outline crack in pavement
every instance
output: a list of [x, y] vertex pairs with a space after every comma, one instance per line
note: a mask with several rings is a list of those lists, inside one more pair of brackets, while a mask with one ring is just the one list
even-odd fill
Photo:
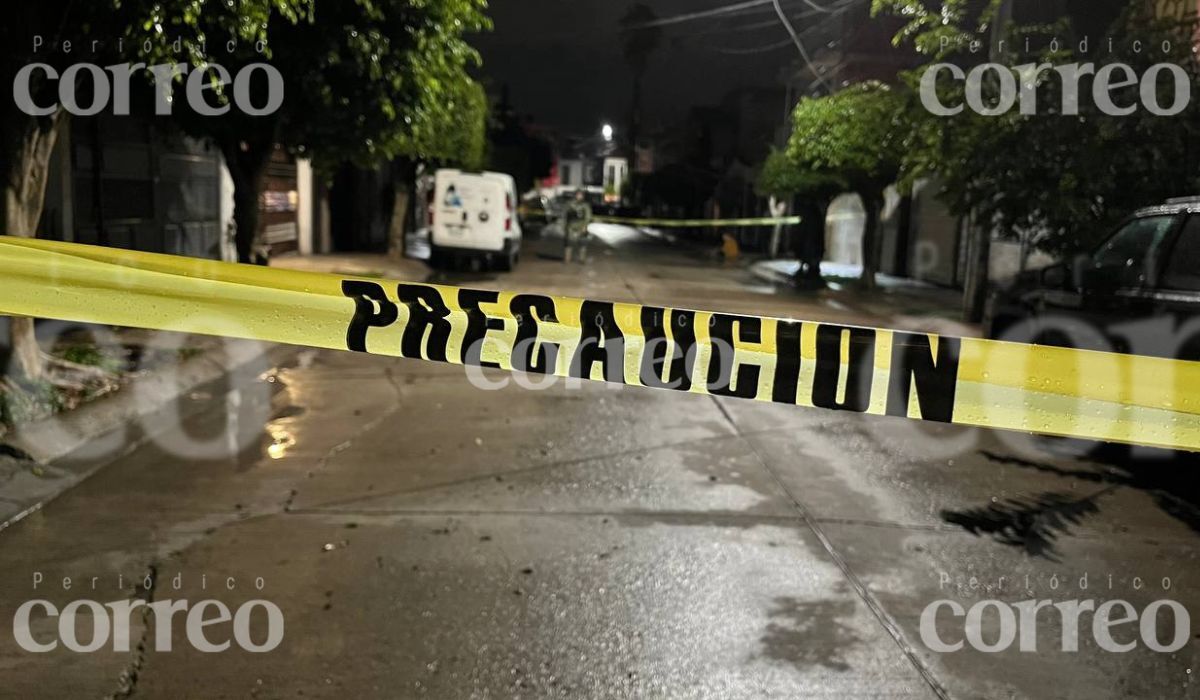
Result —
[[[429, 508], [333, 509], [321, 506], [290, 510], [288, 515], [326, 517], [331, 516], [386, 517], [454, 517], [459, 518], [475, 516], [504, 517], [537, 517], [580, 518], [599, 517], [622, 518], [702, 519], [735, 523], [756, 522], [775, 524], [783, 522], [795, 522], [795, 514], [749, 513], [741, 511], [703, 511], [634, 509], [630, 510], [560, 510]], [[914, 524], [856, 519], [830, 518], [813, 518], [814, 522], [821, 524], [847, 525], [921, 532], [960, 533], [961, 529], [955, 526], [931, 524]]]
[[[368, 495], [326, 502], [299, 509], [293, 507], [299, 489], [292, 489], [280, 510], [273, 509], [252, 513], [242, 513], [209, 529], [204, 536], [210, 535], [222, 528], [248, 522], [252, 522], [282, 514], [290, 515], [323, 516], [347, 514], [363, 516], [378, 515], [456, 515], [457, 511], [382, 510], [342, 509], [341, 506], [382, 498], [417, 494], [476, 483], [488, 482], [500, 477], [520, 476], [601, 459], [617, 458], [695, 445], [699, 443], [735, 440], [782, 431], [778, 428], [727, 434], [618, 451], [499, 472], [494, 472], [418, 487], [375, 492]], [[331, 449], [308, 474], [309, 478], [335, 456], [400, 408], [398, 404], [358, 431], [355, 435]], [[543, 512], [499, 511], [463, 511], [462, 515], [478, 514], [511, 515], [533, 515], [588, 516], [589, 512], [575, 511]], [[594, 511], [600, 517], [644, 516], [651, 517], [652, 511], [628, 511], [614, 512]], [[763, 518], [767, 520], [794, 520], [793, 516], [748, 515], [741, 519]], [[388, 380], [397, 392], [401, 391], [398, 378], [391, 375], [389, 370]], [[725, 519], [734, 521], [738, 513], [731, 513]], [[669, 518], [672, 512], [666, 511], [662, 514]], [[175, 555], [182, 554], [181, 550], [171, 553]]]
[[510, 509], [392, 509], [370, 510], [338, 510], [301, 509], [290, 511], [290, 515], [315, 517], [346, 516], [391, 518], [396, 517], [443, 517], [468, 518], [474, 516], [509, 517], [590, 518], [596, 517], [621, 518], [676, 519], [684, 520], [693, 519], [716, 520], [733, 522], [792, 523], [796, 520], [795, 515], [749, 514], [736, 511], [625, 510], [591, 510], [545, 511]]
[[[392, 367], [384, 367], [384, 373], [386, 378], [396, 395], [394, 405], [366, 423], [347, 439], [330, 449], [307, 474], [305, 478], [310, 478], [317, 472], [323, 470], [334, 457], [347, 449], [358, 439], [377, 428], [388, 418], [396, 414], [401, 408], [403, 396], [403, 390], [397, 381]], [[282, 512], [289, 512], [299, 492], [299, 488], [292, 488], [287, 498], [282, 505]]]
[[132, 658], [118, 678], [118, 685], [115, 691], [107, 696], [105, 700], [118, 700], [132, 697], [136, 692], [139, 679], [147, 657], [146, 650], [151, 627], [150, 621], [151, 613], [150, 604], [154, 602], [154, 596], [158, 582], [158, 562], [151, 562], [147, 567], [147, 575], [152, 585], [148, 588], [141, 588], [145, 593], [145, 605], [140, 606], [143, 625], [142, 632]]
[[691, 446], [701, 442], [739, 439], [737, 434], [729, 434], [633, 449], [616, 451], [566, 460], [560, 460], [534, 466], [489, 473], [423, 486], [375, 492], [368, 495], [327, 502], [312, 506], [306, 510], [335, 507], [382, 498], [423, 493], [440, 489], [468, 485], [474, 483], [490, 481], [498, 477], [521, 476], [566, 466], [572, 466], [596, 460], [609, 459], [649, 453], [660, 450]]
[[[846, 580], [929, 687], [936, 697], [942, 700], [949, 700], [949, 693], [905, 638], [898, 624], [876, 599], [834, 545], [821, 526], [820, 522], [809, 514], [808, 510], [788, 488], [751, 441], [745, 440], [746, 444], [757, 460], [792, 504], [799, 518], [809, 529], [835, 564], [841, 571]], [[740, 428], [717, 397], [710, 397], [734, 430], [740, 434]]]
[[[151, 609], [158, 582], [158, 559], [148, 563], [146, 575], [153, 584], [148, 588], [144, 588], [146, 605], [141, 607], [143, 626], [142, 633], [131, 659], [119, 676], [117, 687], [105, 700], [123, 700], [131, 697], [135, 694], [147, 657], [146, 650], [151, 628], [150, 621]], [[323, 468], [332, 457], [348, 448], [355, 440], [376, 427], [401, 408], [402, 391], [390, 367], [385, 369], [385, 375], [396, 394], [396, 404], [366, 424], [345, 441], [332, 448], [308, 474], [309, 478], [317, 470]], [[209, 538], [218, 530], [245, 522], [273, 516], [288, 511], [299, 490], [292, 488], [281, 509], [265, 511], [255, 514], [243, 513], [207, 529], [203, 535], [187, 546], [170, 553], [167, 557], [178, 557], [197, 542]]]
[[[936, 696], [943, 700], [948, 700], [949, 694], [905, 639], [898, 625], [873, 596], [837, 550], [820, 525], [820, 521], [811, 516], [807, 509], [786, 486], [752, 442], [748, 440], [720, 400], [714, 396], [709, 396], [737, 436], [744, 441], [749, 450], [793, 506], [801, 520], [809, 529], [858, 595]], [[617, 267], [615, 274], [633, 295], [638, 303], [643, 303], [627, 277]]]

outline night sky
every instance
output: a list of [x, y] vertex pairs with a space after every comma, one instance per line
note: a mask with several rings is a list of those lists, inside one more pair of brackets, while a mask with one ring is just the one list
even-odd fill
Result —
[[[631, 72], [623, 58], [618, 23], [633, 0], [492, 0], [489, 12], [495, 24], [494, 31], [473, 39], [485, 60], [481, 75], [492, 93], [499, 95], [501, 86], [508, 84], [514, 106], [521, 112], [532, 114], [538, 122], [567, 134], [592, 134], [605, 119], [621, 128], [627, 121], [631, 94]], [[779, 71], [798, 55], [768, 2], [743, 10], [664, 26], [661, 47], [651, 58], [646, 77], [643, 117], [648, 130], [670, 125], [692, 106], [715, 103], [732, 88], [745, 85], [779, 85]], [[747, 0], [645, 0], [661, 20], [734, 5], [745, 5]], [[784, 6], [795, 18], [798, 31], [830, 16], [811, 12], [802, 0], [785, 0]]]

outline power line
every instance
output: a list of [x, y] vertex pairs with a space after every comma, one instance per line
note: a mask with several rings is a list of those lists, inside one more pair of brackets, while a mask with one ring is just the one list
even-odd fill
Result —
[[835, 5], [834, 7], [824, 7], [810, 0], [803, 0], [803, 2], [814, 10], [822, 13], [833, 14], [838, 12], [853, 1], [854, 0], [843, 0]]
[[653, 20], [636, 26], [636, 28], [645, 28], [665, 26], [731, 14], [735, 14], [767, 4], [774, 0], [747, 0], [747, 1], [701, 11], [672, 16]]
[[[790, 20], [796, 21], [810, 18], [814, 15], [825, 15], [818, 23], [807, 28], [801, 33], [805, 34], [815, 27], [820, 26], [839, 15], [850, 6], [865, 0], [841, 0], [828, 7], [816, 4], [808, 0], [803, 0], [809, 7], [791, 15]], [[673, 35], [677, 37], [687, 37], [708, 36], [716, 34], [731, 34], [749, 31], [754, 31], [778, 27], [780, 23], [777, 16], [771, 20], [731, 26], [709, 25]], [[773, 4], [769, 0], [746, 11], [745, 3], [731, 7], [741, 10], [735, 15], [741, 17], [764, 12], [775, 14]], [[729, 7], [676, 17], [671, 17], [664, 20], [673, 22], [679, 18], [696, 19], [696, 15], [711, 12], [725, 12]], [[792, 3], [798, 0], [785, 0]]]
[[783, 9], [779, 0], [772, 0], [778, 18], [785, 28], [799, 52], [803, 60], [808, 68], [825, 87], [829, 87], [823, 76], [813, 62], [799, 37]]
[[[731, 55], [750, 55], [777, 50], [793, 44], [792, 38], [788, 38], [768, 45], [742, 48], [730, 47], [716, 49], [719, 53]], [[806, 27], [798, 33], [802, 38], [819, 32], [834, 16], [828, 15], [819, 21]], [[779, 24], [777, 19], [765, 24], [773, 28], [778, 28]], [[799, 19], [804, 15], [799, 15], [791, 17], [792, 21]]]
[[789, 38], [779, 42], [763, 46], [743, 49], [725, 48], [717, 48], [716, 52], [727, 55], [750, 55], [775, 51], [792, 45], [792, 40]]
[[[782, 41], [763, 46], [740, 48], [735, 47], [715, 48], [717, 52], [730, 55], [750, 55], [777, 50], [793, 43], [790, 37]], [[822, 19], [803, 28], [799, 33], [799, 37], [808, 37], [819, 32], [832, 20], [836, 18], [838, 13], [825, 15]], [[779, 22], [777, 18], [768, 22], [758, 23], [726, 30], [726, 33], [731, 34], [741, 29], [778, 28]], [[797, 21], [811, 16], [815, 13], [809, 11], [790, 16], [792, 21]]]
[[[778, 19], [774, 17], [770, 20], [737, 25], [731, 27], [719, 26], [711, 26], [682, 33], [674, 34], [680, 37], [692, 37], [707, 36], [715, 34], [732, 34], [741, 32], [754, 31], [779, 27]], [[806, 10], [792, 16], [792, 20], [800, 20], [811, 16], [815, 13]], [[766, 7], [762, 9], [774, 14], [773, 8]]]
[[628, 27], [630, 29], [638, 29], [667, 26], [705, 19], [742, 14], [770, 4], [775, 0], [746, 0], [746, 1], [700, 11], [660, 18]]

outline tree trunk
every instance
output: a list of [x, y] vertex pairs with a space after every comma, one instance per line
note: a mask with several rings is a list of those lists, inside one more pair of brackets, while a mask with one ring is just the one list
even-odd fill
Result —
[[864, 225], [862, 239], [862, 265], [861, 284], [865, 290], [874, 290], [877, 286], [876, 275], [879, 263], [879, 220], [884, 197], [881, 192], [860, 193], [865, 212]]
[[897, 235], [896, 244], [895, 275], [908, 278], [910, 270], [910, 248], [913, 231], [912, 217], [913, 207], [913, 198], [910, 194], [901, 196], [897, 216]]
[[264, 174], [274, 146], [273, 139], [251, 143], [242, 141], [222, 143], [222, 151], [234, 185], [234, 202], [235, 244], [239, 263], [267, 262], [256, 258], [256, 248], [258, 244], [259, 200]]
[[[38, 224], [42, 213], [52, 152], [61, 126], [66, 120], [60, 111], [49, 117], [37, 118], [14, 114], [15, 110], [10, 110], [3, 120], [0, 136], [3, 140], [0, 150], [0, 171], [3, 175], [3, 196], [0, 205], [4, 229], [1, 234], [28, 238], [36, 237]], [[10, 340], [16, 371], [21, 379], [28, 381], [40, 380], [45, 374], [34, 330], [34, 319], [19, 317], [10, 319]]]
[[402, 258], [404, 254], [410, 196], [407, 183], [398, 181], [393, 184], [394, 190], [394, 200], [390, 219], [389, 234], [388, 255], [393, 258]]
[[[768, 257], [774, 259], [779, 258], [784, 230], [784, 224], [780, 223], [775, 223], [770, 236], [768, 247]], [[790, 212], [790, 202], [777, 200], [775, 196], [771, 196], [768, 201], [768, 209], [771, 216], [777, 218], [785, 215]]]
[[390, 217], [388, 241], [388, 255], [394, 258], [403, 258], [405, 251], [405, 237], [415, 220], [412, 214], [415, 197], [416, 179], [416, 164], [406, 157], [393, 162], [391, 171], [394, 199]]
[[826, 287], [819, 268], [825, 254], [825, 224], [829, 202], [826, 200], [806, 199], [796, 202], [793, 210], [801, 216], [801, 221], [798, 225], [793, 240], [794, 251], [800, 264], [794, 279], [795, 286], [804, 289], [820, 289]]
[[969, 242], [967, 276], [964, 292], [964, 319], [968, 322], [974, 323], [982, 320], [984, 313], [989, 285], [989, 269], [991, 234], [990, 228], [978, 226], [973, 217], [965, 220], [964, 224], [968, 227], [967, 235]]

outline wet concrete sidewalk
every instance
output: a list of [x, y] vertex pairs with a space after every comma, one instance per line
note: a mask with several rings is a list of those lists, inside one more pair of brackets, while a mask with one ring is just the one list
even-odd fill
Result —
[[[134, 615], [129, 651], [28, 653], [0, 634], [0, 662], [6, 691], [17, 697], [736, 697], [1188, 697], [1196, 694], [1197, 641], [1174, 653], [1102, 651], [1084, 622], [1078, 651], [1063, 651], [1057, 616], [1038, 617], [1035, 652], [932, 651], [921, 637], [920, 617], [929, 604], [947, 598], [968, 608], [980, 601], [1126, 599], [1139, 611], [1163, 597], [1200, 611], [1200, 512], [1188, 473], [1145, 456], [1139, 461], [1077, 459], [1060, 454], [1068, 445], [971, 430], [594, 384], [524, 388], [499, 372], [468, 377], [461, 368], [344, 353], [303, 351], [276, 371], [238, 376], [182, 402], [98, 474], [0, 536], [0, 614], [8, 620], [27, 599], [44, 598], [61, 608], [73, 600], [223, 601], [232, 611], [257, 598], [278, 604], [286, 621], [286, 636], [273, 651], [203, 653], [188, 642], [182, 613], [169, 630]], [[790, 302], [756, 287], [736, 270], [714, 269], [635, 242], [600, 253], [585, 269], [534, 261], [509, 278], [453, 276], [449, 282], [723, 309], [783, 313]], [[937, 631], [947, 641], [964, 639], [964, 620], [943, 613]], [[31, 632], [41, 642], [59, 637], [56, 620], [37, 614]], [[206, 629], [213, 641], [234, 639], [226, 622]], [[990, 617], [981, 632], [990, 643], [1004, 632]], [[261, 643], [268, 626], [252, 617], [251, 637]], [[88, 640], [92, 620], [81, 614], [79, 637]]]

